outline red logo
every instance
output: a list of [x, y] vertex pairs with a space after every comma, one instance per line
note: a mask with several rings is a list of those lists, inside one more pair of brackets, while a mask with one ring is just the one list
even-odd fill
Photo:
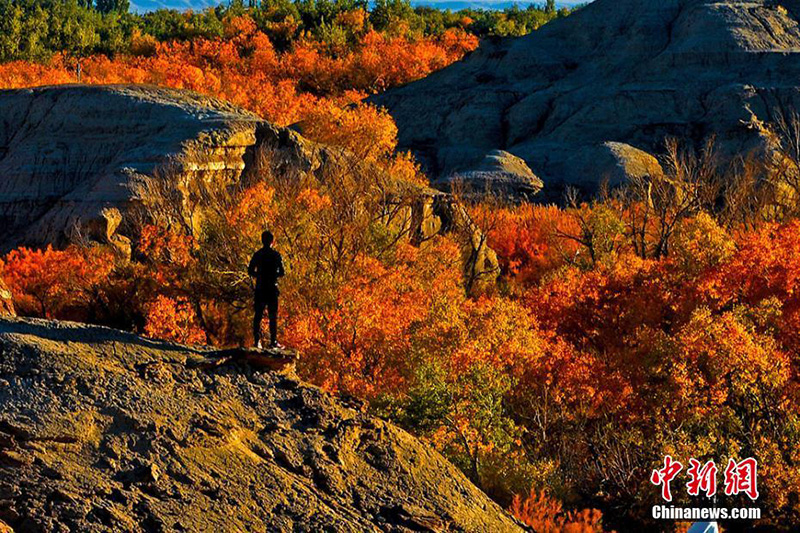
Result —
[[[724, 495], [731, 496], [745, 494], [754, 502], [759, 496], [757, 485], [757, 461], [753, 458], [744, 459], [738, 462], [731, 457], [724, 472]], [[713, 497], [717, 492], [717, 477], [718, 469], [714, 461], [710, 460], [703, 464], [695, 458], [690, 458], [687, 473], [689, 481], [686, 485], [687, 491], [690, 496], [697, 496], [702, 493], [707, 497]], [[666, 501], [671, 502], [673, 498], [670, 484], [683, 469], [683, 465], [668, 455], [664, 457], [663, 467], [652, 471], [650, 479], [651, 483], [661, 487], [662, 498]]]
[[757, 488], [757, 461], [753, 458], [747, 458], [737, 463], [734, 459], [730, 459], [724, 473], [724, 480], [725, 486], [724, 491], [726, 495], [737, 495], [743, 493], [747, 495], [751, 500], [755, 501], [759, 496]]
[[670, 502], [672, 501], [672, 495], [670, 489], [670, 483], [678, 474], [683, 468], [682, 464], [672, 459], [668, 454], [664, 459], [664, 467], [659, 470], [653, 470], [650, 480], [655, 485], [661, 485], [662, 489], [662, 497], [665, 501]]
[[708, 498], [715, 495], [717, 491], [717, 468], [713, 460], [708, 461], [703, 465], [697, 460], [693, 458], [690, 461], [690, 466], [687, 472], [691, 479], [687, 484], [688, 494], [692, 496], [698, 496], [702, 490]]

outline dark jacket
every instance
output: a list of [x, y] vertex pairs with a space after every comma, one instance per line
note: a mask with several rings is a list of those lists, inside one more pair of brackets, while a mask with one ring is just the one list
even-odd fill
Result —
[[256, 288], [256, 292], [276, 291], [279, 278], [285, 275], [281, 254], [272, 248], [262, 248], [255, 253], [251, 260], [248, 269], [249, 276], [256, 278]]

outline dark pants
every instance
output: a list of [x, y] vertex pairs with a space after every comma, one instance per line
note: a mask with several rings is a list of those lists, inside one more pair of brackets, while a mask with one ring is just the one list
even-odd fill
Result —
[[272, 288], [265, 290], [256, 290], [255, 294], [254, 309], [253, 330], [254, 342], [259, 342], [261, 335], [261, 324], [265, 309], [267, 310], [269, 319], [270, 340], [270, 344], [277, 344], [277, 320], [279, 292], [277, 288]]

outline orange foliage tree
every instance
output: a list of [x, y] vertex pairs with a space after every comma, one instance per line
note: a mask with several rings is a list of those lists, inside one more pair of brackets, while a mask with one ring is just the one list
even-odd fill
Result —
[[[134, 35], [132, 50], [138, 55], [121, 55], [112, 59], [100, 55], [81, 58], [81, 82], [92, 84], [125, 83], [145, 83], [180, 89], [189, 89], [200, 93], [225, 99], [252, 111], [280, 125], [298, 122], [313, 113], [333, 112], [337, 121], [343, 112], [336, 109], [335, 103], [342, 105], [361, 99], [370, 93], [420, 78], [457, 60], [477, 46], [477, 38], [460, 30], [450, 29], [441, 36], [411, 40], [405, 37], [390, 37], [371, 31], [359, 37], [357, 43], [342, 54], [331, 54], [326, 44], [306, 38], [296, 42], [289, 51], [278, 53], [267, 35], [259, 31], [249, 15], [225, 17], [223, 38], [159, 43]], [[0, 89], [76, 82], [75, 62], [64, 55], [57, 55], [47, 64], [16, 61], [0, 65]], [[353, 14], [351, 23], [357, 25], [357, 14]]]
[[144, 330], [145, 334], [157, 338], [188, 344], [202, 344], [207, 340], [202, 329], [196, 324], [196, 315], [189, 302], [185, 299], [173, 299], [160, 294], [155, 300], [148, 305]]
[[102, 303], [99, 299], [101, 285], [107, 280], [115, 265], [114, 253], [110, 249], [99, 247], [86, 249], [76, 246], [71, 246], [64, 250], [56, 250], [49, 246], [43, 250], [24, 248], [15, 249], [6, 256], [2, 264], [2, 276], [12, 292], [17, 309], [20, 313], [49, 318], [55, 317], [90, 320]]
[[517, 495], [513, 500], [510, 512], [523, 523], [531, 527], [538, 533], [599, 533], [603, 531], [602, 522], [602, 513], [595, 509], [576, 512], [565, 512], [561, 503], [542, 492], [532, 491], [524, 500]]

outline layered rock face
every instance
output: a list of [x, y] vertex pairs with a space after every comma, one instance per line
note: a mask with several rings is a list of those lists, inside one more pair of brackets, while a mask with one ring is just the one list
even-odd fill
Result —
[[[229, 103], [188, 92], [144, 86], [59, 86], [30, 89], [0, 91], [0, 252], [19, 246], [61, 245], [76, 238], [111, 243], [129, 250], [128, 237], [133, 236], [126, 218], [135, 195], [132, 185], [141, 176], [165, 175], [177, 181], [176, 186], [186, 198], [191, 197], [194, 180], [224, 180], [233, 184], [253, 166], [260, 151], [268, 149], [291, 174], [307, 172], [323, 175], [325, 165], [341, 164], [342, 154], [306, 140], [292, 130], [277, 127]], [[463, 210], [435, 191], [420, 188], [404, 191], [402, 202], [409, 205], [404, 223], [419, 242], [441, 232], [457, 233], [463, 245], [467, 269], [497, 275], [497, 259]]]
[[205, 154], [201, 163], [186, 162], [186, 173], [215, 173], [236, 176], [243, 170], [245, 150], [254, 145], [259, 118], [224, 102], [184, 92], [147, 87], [107, 86], [62, 86], [34, 89], [0, 91], [0, 242], [4, 248], [21, 244], [38, 245], [63, 242], [73, 230], [97, 228], [100, 233], [113, 234], [121, 220], [109, 208], [124, 208], [131, 197], [130, 179], [137, 174], [151, 174], [164, 164], [194, 150]]
[[454, 466], [401, 429], [366, 414], [357, 402], [337, 399], [286, 374], [258, 371], [246, 364], [230, 363], [218, 366], [205, 364], [215, 353], [150, 340], [101, 327], [33, 320], [0, 319], [0, 531], [4, 523], [19, 531], [260, 531], [407, 532], [418, 531], [515, 532], [523, 529], [475, 487]]
[[759, 148], [762, 139], [748, 125], [753, 117], [770, 122], [779, 112], [789, 116], [800, 102], [800, 1], [734, 0], [600, 0], [523, 38], [488, 41], [466, 59], [424, 79], [378, 96], [373, 101], [388, 108], [399, 126], [401, 148], [412, 149], [435, 177], [476, 168], [491, 150], [502, 149], [524, 160], [552, 194], [569, 183], [592, 191], [603, 179], [618, 183], [631, 173], [647, 171], [655, 163], [643, 153], [659, 153], [667, 136], [698, 143], [715, 134], [723, 156]]

